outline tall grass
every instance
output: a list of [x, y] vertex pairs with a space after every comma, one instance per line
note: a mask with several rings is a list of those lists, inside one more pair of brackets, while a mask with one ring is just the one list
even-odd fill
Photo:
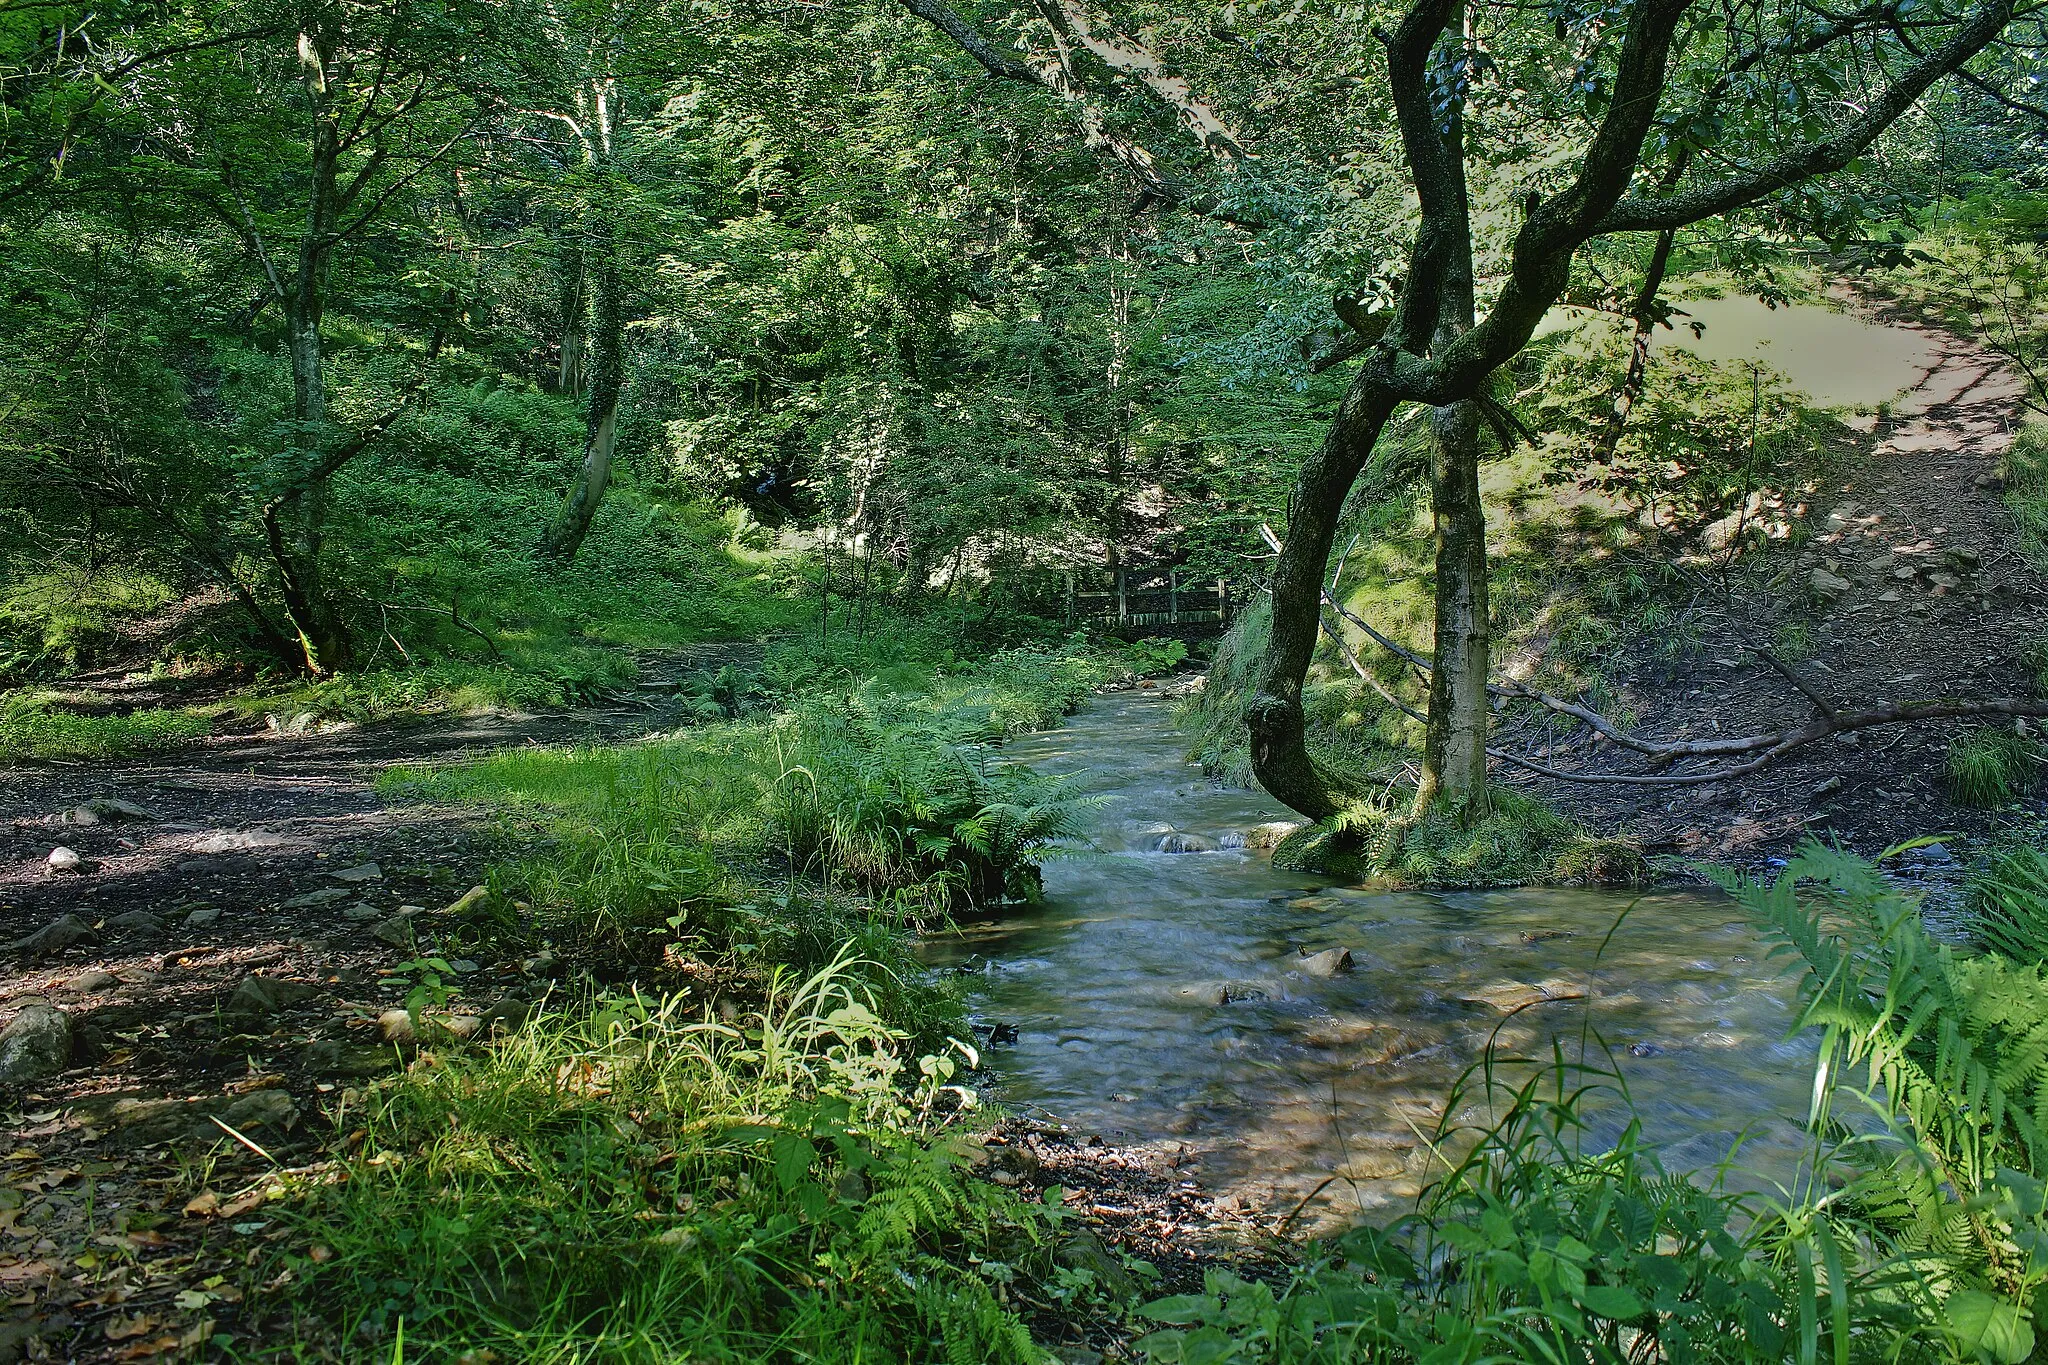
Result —
[[163, 750], [183, 744], [210, 733], [212, 723], [203, 715], [191, 710], [155, 708], [116, 714], [90, 714], [64, 709], [57, 698], [44, 692], [24, 691], [0, 698], [0, 761], [92, 759]]
[[959, 1137], [949, 1117], [974, 1101], [955, 1076], [972, 1051], [958, 1044], [919, 1058], [881, 1017], [844, 956], [805, 978], [778, 974], [758, 1011], [731, 1023], [694, 1013], [680, 998], [609, 997], [590, 1013], [549, 1013], [481, 1054], [441, 1056], [371, 1090], [335, 1118], [364, 1135], [337, 1178], [306, 1190], [295, 1214], [301, 1249], [286, 1258], [299, 1340], [278, 1348], [383, 1359], [399, 1331], [419, 1358], [567, 1362], [971, 1360], [1035, 1365], [1042, 1358], [999, 1296], [1012, 1267], [1048, 1261], [1057, 1214], [965, 1176], [979, 1150]]

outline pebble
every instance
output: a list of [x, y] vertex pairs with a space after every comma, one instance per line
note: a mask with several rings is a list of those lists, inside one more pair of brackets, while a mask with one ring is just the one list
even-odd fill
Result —
[[206, 907], [194, 910], [188, 914], [183, 922], [186, 928], [201, 928], [211, 925], [220, 919], [222, 911], [215, 907]]
[[51, 851], [46, 860], [47, 869], [53, 873], [76, 873], [82, 871], [83, 859], [78, 852], [66, 846], [58, 846]]
[[92, 969], [66, 982], [66, 990], [81, 994], [92, 994], [110, 989], [120, 984], [120, 979], [111, 973]]

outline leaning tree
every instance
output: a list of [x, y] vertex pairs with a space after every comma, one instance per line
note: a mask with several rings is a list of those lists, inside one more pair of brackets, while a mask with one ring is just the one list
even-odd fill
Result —
[[[1648, 238], [1650, 267], [1630, 311], [1638, 332], [1615, 426], [1642, 382], [1641, 363], [1675, 237], [1685, 228], [1759, 211], [1839, 240], [1857, 236], [1863, 216], [1852, 173], [1859, 157], [1947, 77], [1980, 84], [2011, 65], [2019, 27], [2037, 28], [2042, 7], [2016, 1], [1886, 0], [1837, 11], [1809, 0], [1546, 0], [1417, 0], [1404, 11], [1357, 4], [1310, 16], [1297, 6], [1229, 5], [1207, 16], [1131, 6], [1120, 25], [1081, 0], [1032, 0], [1011, 12], [1007, 47], [942, 0], [901, 0], [997, 78], [1041, 88], [1068, 105], [1085, 140], [1135, 183], [1143, 202], [1170, 204], [1253, 233], [1273, 226], [1244, 175], [1278, 84], [1337, 92], [1365, 117], [1349, 125], [1351, 146], [1295, 138], [1295, 150], [1403, 180], [1410, 204], [1406, 260], [1375, 272], [1373, 309], [1340, 294], [1334, 305], [1348, 335], [1316, 363], [1360, 362], [1320, 446], [1295, 475], [1271, 582], [1272, 632], [1247, 717], [1256, 774], [1271, 794], [1316, 820], [1336, 816], [1350, 797], [1342, 775], [1311, 756], [1301, 695], [1323, 620], [1328, 559], [1345, 502], [1390, 421], [1410, 406], [1430, 409], [1430, 491], [1436, 553], [1434, 647], [1417, 813], [1438, 802], [1466, 811], [1484, 808], [1490, 721], [1488, 567], [1479, 467], [1489, 431], [1511, 441], [1520, 425], [1491, 390], [1571, 284], [1575, 259], [1601, 239]], [[1726, 742], [1713, 754], [1753, 765], [1838, 729], [1939, 716], [2040, 713], [2041, 704], [2009, 700], [1824, 713], [1813, 725]], [[1173, 170], [1133, 133], [1148, 109], [1177, 125], [1224, 174], [1220, 194]], [[1248, 25], [1295, 32], [1314, 20], [1324, 49], [1306, 71], [1294, 53], [1245, 39]], [[1696, 746], [1637, 743], [1581, 708], [1511, 685], [1662, 761], [1691, 755]], [[1216, 88], [1198, 96], [1166, 49]], [[1310, 111], [1319, 138], [1345, 127]], [[1371, 141], [1390, 117], [1395, 147]], [[1236, 55], [1198, 51], [1209, 38]]]
[[[1489, 711], [1485, 520], [1478, 479], [1482, 426], [1509, 421], [1488, 390], [1566, 291], [1576, 254], [1602, 237], [1669, 232], [1762, 205], [1842, 172], [1935, 86], [1998, 41], [2017, 20], [2039, 12], [2002, 0], [1966, 5], [1890, 0], [1839, 12], [1800, 0], [1710, 6], [1694, 0], [1646, 0], [1588, 8], [1551, 6], [1548, 30], [1532, 26], [1524, 8], [1417, 0], [1379, 40], [1417, 214], [1404, 275], [1383, 329], [1362, 329], [1363, 358], [1319, 449], [1300, 469], [1288, 498], [1288, 534], [1273, 566], [1271, 638], [1247, 718], [1256, 773], [1269, 791], [1308, 817], [1329, 819], [1345, 804], [1341, 782], [1310, 755], [1301, 692], [1320, 628], [1323, 579], [1344, 500], [1390, 419], [1408, 404], [1434, 409], [1430, 487], [1436, 537], [1435, 659], [1419, 803], [1470, 804], [1485, 792]], [[1468, 120], [1474, 86], [1483, 78], [1513, 86], [1520, 104], [1579, 115], [1584, 131], [1531, 177], [1497, 279], [1482, 293], [1476, 268], [1472, 182], [1526, 151], [1526, 133], [1509, 119]], [[1513, 42], [1480, 43], [1488, 24]]]

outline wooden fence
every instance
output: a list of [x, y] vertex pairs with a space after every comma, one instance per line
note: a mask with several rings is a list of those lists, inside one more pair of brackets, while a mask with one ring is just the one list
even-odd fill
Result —
[[1231, 606], [1227, 582], [1220, 580], [1190, 580], [1174, 569], [1118, 569], [1111, 574], [1111, 585], [1104, 591], [1068, 591], [1067, 618], [1070, 624], [1088, 622], [1135, 634], [1202, 635], [1220, 633], [1227, 622]]

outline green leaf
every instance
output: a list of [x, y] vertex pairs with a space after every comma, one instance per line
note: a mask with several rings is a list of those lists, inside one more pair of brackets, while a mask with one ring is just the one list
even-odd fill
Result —
[[1177, 1295], [1156, 1300], [1140, 1307], [1138, 1311], [1144, 1316], [1157, 1321], [1176, 1324], [1200, 1323], [1220, 1311], [1220, 1303], [1212, 1297], [1201, 1295]]
[[2035, 1339], [2026, 1311], [2016, 1304], [1983, 1291], [1964, 1290], [1951, 1295], [1944, 1305], [1947, 1328], [1962, 1348], [2003, 1365], [2018, 1365], [2032, 1355]]
[[1629, 1321], [1641, 1316], [1645, 1309], [1643, 1302], [1635, 1293], [1619, 1286], [1605, 1285], [1588, 1285], [1578, 1298], [1589, 1311], [1602, 1317], [1622, 1321]]

